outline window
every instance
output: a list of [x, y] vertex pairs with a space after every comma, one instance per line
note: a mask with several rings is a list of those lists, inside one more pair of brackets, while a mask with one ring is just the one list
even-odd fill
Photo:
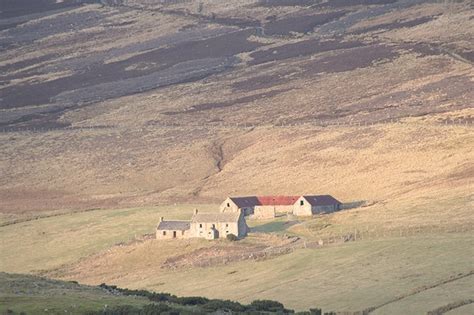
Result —
[[226, 234], [229, 234], [229, 231], [226, 231]]
[[202, 224], [199, 224], [199, 227], [202, 228]]
[[226, 224], [226, 227], [230, 226], [228, 225], [230, 224]]
[[300, 200], [300, 206], [303, 206], [304, 205], [304, 201], [302, 200]]
[[227, 203], [227, 207], [230, 207], [230, 203]]
[[166, 231], [163, 231], [163, 236], [166, 236]]

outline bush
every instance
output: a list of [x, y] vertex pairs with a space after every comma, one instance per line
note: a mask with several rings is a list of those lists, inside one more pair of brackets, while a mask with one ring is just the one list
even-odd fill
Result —
[[146, 297], [148, 297], [150, 301], [157, 302], [175, 302], [177, 298], [177, 297], [168, 293], [150, 293], [152, 294]]
[[177, 298], [174, 302], [175, 303], [183, 305], [203, 305], [209, 302], [209, 299], [202, 297], [197, 296], [195, 297], [181, 297]]
[[286, 311], [283, 304], [279, 302], [270, 300], [255, 300], [250, 304], [251, 308], [257, 311], [276, 312], [286, 312]]
[[235, 235], [231, 233], [230, 235], [229, 233], [226, 237], [227, 240], [230, 241], [237, 241], [238, 239], [239, 238]]
[[220, 310], [225, 310], [235, 312], [242, 312], [246, 311], [246, 307], [241, 304], [240, 303], [228, 300], [222, 300], [214, 299], [216, 300], [211, 300], [203, 306], [203, 308], [206, 312], [207, 313], [214, 312]]
[[173, 314], [179, 315], [180, 311], [169, 306], [165, 304], [149, 304], [142, 307], [137, 307], [129, 305], [114, 306], [103, 310], [91, 311], [83, 313], [86, 315], [161, 315], [159, 314], [175, 315]]
[[162, 314], [166, 312], [170, 312], [172, 309], [171, 307], [165, 304], [150, 304], [144, 306], [141, 312], [141, 314], [146, 315], [157, 315]]
[[323, 315], [322, 312], [322, 310], [318, 308], [312, 308], [308, 311], [297, 312], [295, 315]]
[[122, 306], [117, 306], [108, 308], [103, 310], [93, 312], [89, 312], [85, 314], [92, 315], [140, 315], [140, 309], [136, 307], [129, 305], [120, 305]]

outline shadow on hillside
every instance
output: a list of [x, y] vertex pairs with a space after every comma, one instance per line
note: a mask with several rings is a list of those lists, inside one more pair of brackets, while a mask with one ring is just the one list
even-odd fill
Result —
[[356, 201], [344, 203], [342, 203], [340, 208], [338, 211], [346, 210], [351, 209], [362, 207], [365, 207], [374, 204], [365, 200], [359, 200], [361, 201]]
[[255, 226], [250, 228], [250, 232], [255, 232], [270, 233], [281, 232], [285, 231], [292, 226], [297, 224], [301, 222], [295, 220], [291, 220], [293, 221], [281, 221], [269, 222], [261, 225]]

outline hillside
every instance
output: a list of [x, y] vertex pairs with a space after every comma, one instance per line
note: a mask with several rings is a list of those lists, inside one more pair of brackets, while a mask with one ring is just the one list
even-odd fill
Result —
[[0, 311], [4, 314], [86, 314], [90, 315], [113, 314], [141, 315], [146, 314], [200, 314], [219, 313], [232, 311], [244, 314], [264, 315], [269, 314], [292, 314], [296, 312], [285, 308], [280, 302], [265, 300], [257, 300], [248, 305], [244, 305], [228, 300], [212, 300], [197, 296], [193, 297], [179, 297], [165, 293], [159, 293], [150, 291], [125, 289], [107, 285], [103, 283], [99, 286], [89, 286], [81, 285], [76, 282], [67, 282], [25, 275], [0, 273], [0, 302]]
[[[61, 280], [72, 280], [91, 285], [106, 283], [134, 289], [146, 289], [158, 292], [169, 292], [182, 296], [202, 296], [249, 303], [256, 299], [270, 299], [279, 301], [289, 308], [304, 310], [315, 307], [338, 311], [359, 311], [373, 309], [370, 314], [422, 314], [455, 303], [462, 303], [452, 309], [453, 314], [469, 314], [472, 310], [472, 298], [474, 283], [472, 264], [473, 244], [472, 223], [463, 224], [443, 221], [433, 226], [416, 225], [420, 220], [411, 221], [412, 226], [388, 224], [368, 224], [357, 220], [361, 213], [359, 209], [333, 214], [327, 221], [320, 217], [290, 222], [282, 220], [276, 222], [256, 221], [248, 222], [254, 229], [250, 236], [236, 243], [224, 241], [210, 242], [200, 239], [160, 241], [140, 236], [153, 230], [159, 216], [166, 215], [185, 220], [192, 205], [115, 210], [99, 210], [40, 219], [0, 228], [2, 260], [1, 269], [8, 272], [37, 274]], [[340, 242], [341, 236], [356, 232], [358, 238], [354, 241]], [[320, 238], [327, 240], [329, 235], [336, 243], [314, 246]], [[286, 235], [295, 235], [300, 238], [297, 242], [289, 243]], [[428, 213], [426, 209], [420, 208], [415, 217]], [[263, 252], [276, 254], [259, 255]], [[202, 210], [210, 211], [210, 206]]]
[[[446, 181], [432, 179], [464, 177], [464, 186], [472, 177], [472, 152], [463, 151], [472, 140], [473, 56], [473, 11], [468, 1], [459, 3], [423, 1], [302, 1], [290, 6], [286, 1], [238, 1], [226, 6], [214, 1], [159, 2], [136, 0], [106, 2], [110, 5], [81, 4], [65, 1], [60, 7], [38, 12], [4, 11], [0, 41], [3, 51], [0, 58], [1, 78], [0, 179], [1, 211], [10, 213], [41, 210], [136, 206], [180, 201], [215, 202], [230, 194], [297, 194], [309, 192], [333, 193], [344, 199], [384, 199], [389, 195], [399, 195], [397, 186], [408, 191], [427, 190], [424, 184], [445, 185]], [[384, 184], [373, 178], [374, 174], [383, 174]], [[395, 168], [384, 167], [391, 161], [399, 166]], [[412, 154], [409, 159], [399, 154]]]
[[[0, 312], [3, 314], [20, 314], [22, 311], [25, 314], [83, 314], [88, 311], [99, 310], [106, 308], [122, 305], [142, 306], [149, 303], [148, 299], [138, 297], [118, 296], [97, 287], [81, 285], [73, 282], [68, 282], [53, 280], [31, 276], [15, 274], [9, 274], [2, 272], [0, 274]], [[6, 312], [10, 309], [10, 313]]]
[[[208, 0], [0, 0], [0, 273], [0, 297], [0, 313], [6, 300], [9, 308], [37, 313], [37, 308], [66, 299], [67, 308], [82, 299], [94, 305], [122, 303], [122, 299], [95, 287], [101, 283], [187, 296], [201, 296], [248, 303], [256, 299], [274, 299], [297, 311], [319, 306], [326, 310], [383, 314], [472, 314], [474, 238], [474, 7], [472, 1], [400, 0], [258, 0], [232, 1]], [[248, 220], [252, 232], [244, 240], [210, 242], [200, 239], [158, 241], [152, 238], [159, 218], [187, 220], [195, 207], [205, 212], [217, 211], [224, 197], [240, 195], [330, 194], [345, 203], [362, 206], [308, 218], [284, 216], [272, 221]], [[140, 299], [127, 297], [127, 303], [143, 305]]]

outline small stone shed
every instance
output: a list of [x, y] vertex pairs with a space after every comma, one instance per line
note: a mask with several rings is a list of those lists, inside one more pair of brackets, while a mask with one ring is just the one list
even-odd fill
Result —
[[293, 214], [299, 216], [310, 216], [315, 214], [328, 213], [336, 211], [341, 208], [342, 203], [333, 197], [329, 195], [305, 195], [298, 198], [293, 207]]
[[163, 217], [161, 217], [158, 226], [157, 225], [156, 238], [159, 239], [188, 238], [190, 235], [190, 221], [165, 221]]

